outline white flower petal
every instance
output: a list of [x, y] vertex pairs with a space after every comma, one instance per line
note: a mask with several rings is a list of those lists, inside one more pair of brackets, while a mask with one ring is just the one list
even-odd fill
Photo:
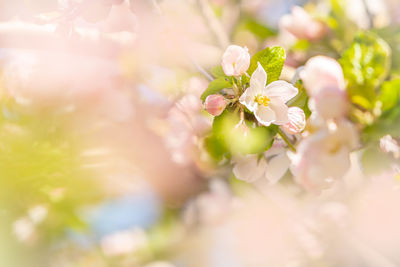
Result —
[[264, 69], [258, 61], [258, 66], [256, 70], [253, 73], [250, 80], [250, 87], [251, 87], [260, 91], [261, 92], [264, 88], [266, 84], [267, 80], [267, 74]]
[[255, 116], [260, 123], [265, 126], [269, 126], [271, 123], [275, 122], [276, 118], [275, 112], [269, 107], [261, 106], [263, 105], [258, 105], [254, 113], [255, 115]]
[[276, 117], [274, 123], [274, 124], [279, 125], [283, 125], [289, 122], [288, 115], [288, 108], [286, 104], [281, 99], [277, 97], [272, 97], [269, 106], [274, 112]]
[[235, 160], [235, 165], [233, 169], [233, 173], [236, 177], [237, 179], [242, 180], [249, 183], [253, 182], [259, 179], [264, 176], [266, 167], [266, 162], [264, 158], [258, 160], [258, 155], [249, 154]]
[[298, 94], [298, 89], [288, 82], [279, 80], [280, 81], [275, 81], [270, 84], [264, 89], [264, 93], [269, 97], [280, 97], [284, 103], [285, 102], [286, 102]]
[[290, 161], [286, 153], [281, 153], [271, 158], [268, 163], [266, 173], [266, 177], [269, 181], [270, 183], [274, 184], [280, 180], [286, 172], [288, 170], [290, 163]]
[[257, 92], [252, 88], [250, 87], [240, 96], [239, 101], [242, 105], [244, 105], [252, 112], [254, 112], [255, 108], [256, 108], [257, 104], [254, 100], [256, 96]]

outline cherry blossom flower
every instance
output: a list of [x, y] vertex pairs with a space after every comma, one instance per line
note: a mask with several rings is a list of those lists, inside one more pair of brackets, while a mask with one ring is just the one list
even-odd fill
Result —
[[250, 63], [250, 55], [248, 51], [247, 47], [242, 47], [235, 45], [230, 45], [226, 50], [223, 55], [222, 60], [222, 65], [221, 63], [224, 73], [228, 76], [239, 76], [245, 73], [249, 67]]
[[213, 94], [215, 95], [210, 95], [206, 98], [205, 103], [205, 108], [207, 111], [209, 113], [214, 116], [219, 116], [224, 110], [227, 104], [226, 100], [225, 99], [222, 95], [217, 95]]
[[304, 111], [301, 108], [297, 107], [292, 107], [288, 108], [288, 116], [289, 122], [284, 125], [283, 124], [283, 128], [289, 133], [292, 134], [297, 134], [304, 130], [306, 123], [306, 119]]
[[280, 22], [280, 26], [292, 34], [299, 39], [318, 40], [325, 36], [327, 31], [327, 27], [321, 22], [311, 17], [302, 7], [298, 6], [294, 6], [291, 11], [291, 14], [286, 15], [281, 18]]
[[286, 102], [295, 96], [298, 92], [297, 88], [285, 81], [275, 81], [266, 86], [267, 78], [267, 74], [259, 62], [258, 66], [251, 77], [250, 86], [242, 95], [239, 100], [241, 104], [245, 105], [255, 116], [262, 125], [269, 126], [270, 124], [283, 125], [288, 122], [288, 109]]

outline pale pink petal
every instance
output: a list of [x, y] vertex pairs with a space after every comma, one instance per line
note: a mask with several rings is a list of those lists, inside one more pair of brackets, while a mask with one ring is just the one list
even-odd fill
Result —
[[271, 98], [272, 97], [279, 97], [284, 102], [286, 102], [296, 96], [298, 92], [298, 89], [291, 84], [285, 81], [279, 80], [280, 81], [275, 81], [268, 85], [264, 90], [264, 94]]
[[265, 159], [261, 158], [263, 159], [258, 160], [258, 155], [249, 154], [239, 158], [235, 159], [235, 164], [233, 169], [233, 173], [236, 177], [237, 179], [242, 180], [249, 183], [253, 182], [259, 179], [264, 176], [266, 167], [266, 163]]
[[253, 73], [251, 77], [250, 83], [250, 87], [251, 87], [260, 91], [261, 94], [261, 92], [265, 86], [267, 81], [267, 74], [264, 69], [261, 65], [259, 62], [257, 68]]
[[335, 86], [329, 86], [321, 89], [314, 96], [309, 103], [309, 106], [316, 112], [326, 120], [334, 118], [340, 118], [346, 116], [349, 110], [350, 106], [350, 102], [347, 95], [345, 91]]
[[289, 122], [284, 125], [283, 127], [288, 133], [293, 134], [297, 134], [304, 130], [306, 122], [306, 119], [304, 111], [300, 108], [296, 107], [290, 107], [288, 110], [288, 116]]
[[269, 106], [274, 112], [275, 114], [275, 119], [274, 124], [279, 125], [283, 125], [289, 122], [288, 115], [288, 108], [286, 104], [279, 98], [275, 97], [272, 97]]
[[320, 90], [326, 87], [336, 87], [342, 90], [346, 89], [345, 88], [345, 83], [342, 69], [339, 63], [335, 59], [324, 56], [315, 56], [308, 60], [303, 71], [300, 74], [300, 76], [308, 93], [311, 97], [315, 96]]
[[235, 45], [230, 45], [226, 50], [223, 55], [222, 58], [222, 62], [221, 64], [225, 74], [229, 76], [239, 76], [245, 73], [247, 70], [250, 64], [250, 56], [246, 47], [242, 47]]
[[214, 116], [219, 116], [224, 110], [227, 104], [227, 103], [225, 99], [222, 95], [213, 94], [208, 96], [207, 97], [205, 101], [205, 108], [207, 111], [209, 113]]
[[275, 122], [276, 118], [275, 112], [269, 107], [261, 106], [263, 105], [258, 105], [254, 113], [256, 118], [258, 121], [260, 123], [265, 126], [269, 126], [271, 123]]
[[248, 52], [248, 51], [247, 47], [243, 47], [245, 48], [242, 48], [242, 52], [237, 60], [235, 64], [236, 70], [238, 74], [243, 74], [246, 72], [250, 65], [250, 55]]
[[266, 171], [266, 177], [270, 183], [274, 184], [280, 180], [287, 171], [289, 169], [290, 161], [286, 153], [280, 153], [269, 160]]

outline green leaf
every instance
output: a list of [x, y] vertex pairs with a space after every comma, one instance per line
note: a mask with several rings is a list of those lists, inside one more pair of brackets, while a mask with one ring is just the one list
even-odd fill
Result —
[[[251, 59], [250, 65], [247, 73], [251, 76], [258, 66], [258, 61], [265, 70], [267, 74], [267, 84], [268, 84], [279, 79], [286, 57], [285, 50], [279, 46], [273, 47], [268, 47], [256, 53]], [[245, 83], [249, 81], [249, 78], [246, 76], [244, 76]]]
[[395, 79], [395, 80], [384, 82], [381, 89], [381, 92], [378, 99], [381, 104], [381, 109], [382, 111], [386, 111], [392, 108], [398, 103], [400, 95], [400, 79]]
[[224, 77], [226, 76], [223, 70], [222, 66], [219, 65], [214, 67], [210, 70], [211, 73], [215, 78]]
[[352, 44], [344, 53], [340, 61], [344, 72], [344, 75], [348, 83], [348, 89], [352, 102], [361, 106], [367, 109], [371, 109], [374, 107], [377, 96], [376, 89], [386, 77], [390, 68], [390, 48], [387, 43], [376, 35], [370, 32], [361, 32], [356, 37]]
[[225, 79], [224, 77], [220, 77], [210, 82], [209, 86], [208, 87], [203, 93], [201, 96], [201, 100], [204, 102], [207, 97], [208, 96], [212, 94], [216, 94], [220, 92], [222, 89], [226, 88], [230, 88], [232, 87], [231, 83], [226, 80]]
[[213, 127], [213, 137], [222, 144], [221, 148], [225, 148], [231, 154], [252, 154], [261, 153], [270, 148], [273, 142], [273, 139], [277, 131], [277, 127], [273, 126], [268, 127], [258, 126], [254, 123], [246, 120], [245, 124], [239, 125], [238, 124], [240, 120], [239, 115], [228, 110], [226, 110], [219, 116], [214, 118]]
[[237, 27], [236, 32], [243, 31], [248, 31], [252, 33], [261, 39], [265, 39], [272, 36], [276, 35], [276, 32], [265, 25], [251, 16], [247, 16], [242, 19]]

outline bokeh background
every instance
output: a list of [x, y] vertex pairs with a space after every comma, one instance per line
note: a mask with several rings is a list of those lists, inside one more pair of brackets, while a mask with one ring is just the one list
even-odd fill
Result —
[[[210, 130], [212, 117], [204, 111], [200, 96], [213, 78], [209, 70], [220, 63], [222, 54], [230, 43], [246, 46], [252, 54], [270, 45], [280, 45], [286, 49], [287, 57], [281, 79], [290, 81], [300, 65], [313, 55], [322, 54], [337, 58], [339, 49], [349, 46], [356, 30], [378, 31], [392, 48], [392, 70], [400, 74], [400, 34], [397, 26], [400, 21], [400, 2], [396, 0], [335, 0], [329, 1], [271, 0], [43, 0], [0, 0], [0, 267], [109, 267], [166, 267], [349, 266], [400, 267], [399, 188], [394, 180], [373, 180], [361, 186], [360, 169], [354, 168], [348, 183], [349, 187], [334, 197], [300, 196], [297, 188], [284, 185], [271, 188], [261, 187], [267, 193], [259, 195], [242, 182], [232, 178], [231, 170], [225, 166], [218, 167], [205, 150], [201, 138]], [[298, 40], [280, 27], [280, 20], [295, 5], [300, 5], [330, 26], [336, 34], [327, 43]]]

